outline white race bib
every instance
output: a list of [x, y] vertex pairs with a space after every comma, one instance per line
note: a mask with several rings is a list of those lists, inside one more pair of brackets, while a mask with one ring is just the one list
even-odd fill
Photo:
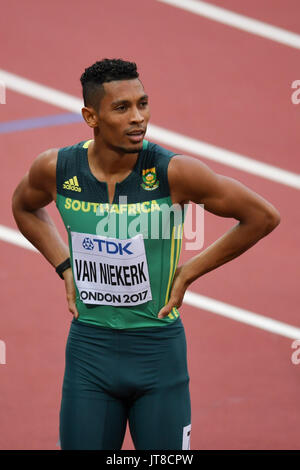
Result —
[[79, 292], [81, 301], [86, 304], [90, 304], [120, 306], [130, 306], [142, 304], [152, 299], [147, 262], [143, 237], [140, 233], [131, 239], [118, 239], [102, 236], [90, 234], [71, 232], [74, 279]]

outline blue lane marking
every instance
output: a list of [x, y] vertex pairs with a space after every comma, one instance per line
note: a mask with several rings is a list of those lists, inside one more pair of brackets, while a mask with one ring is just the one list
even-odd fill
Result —
[[74, 113], [66, 113], [62, 114], [41, 117], [10, 121], [8, 122], [0, 122], [0, 134], [33, 129], [36, 128], [46, 127], [73, 123], [84, 122], [83, 118], [80, 114]]

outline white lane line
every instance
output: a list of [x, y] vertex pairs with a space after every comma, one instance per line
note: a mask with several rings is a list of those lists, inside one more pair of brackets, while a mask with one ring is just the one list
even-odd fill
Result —
[[[184, 303], [200, 309], [214, 313], [254, 327], [292, 339], [300, 339], [300, 328], [284, 323], [272, 319], [237, 307], [187, 290], [184, 297]], [[39, 252], [23, 236], [19, 231], [0, 225], [0, 239], [6, 242], [14, 244], [24, 248]]]
[[293, 339], [300, 339], [300, 327], [296, 327], [250, 311], [207, 297], [198, 294], [187, 290], [184, 297], [184, 303], [192, 306], [198, 308], [244, 323], [273, 333]]
[[6, 88], [19, 93], [39, 100], [58, 107], [77, 113], [81, 113], [82, 101], [76, 97], [49, 87], [11, 73], [4, 70], [0, 69], [0, 78], [4, 83]]
[[[162, 144], [168, 145], [186, 153], [192, 153], [203, 158], [215, 161], [224, 165], [233, 167], [246, 172], [257, 175], [275, 182], [283, 184], [293, 188], [300, 189], [300, 175], [259, 161], [247, 156], [242, 155], [180, 134], [151, 124], [148, 127], [147, 138], [156, 140]], [[57, 107], [77, 113], [81, 113], [83, 103], [81, 99], [37, 83], [0, 69], [0, 80], [4, 81], [6, 87], [14, 91], [48, 103]]]
[[215, 161], [224, 165], [230, 166], [249, 173], [260, 176], [275, 182], [280, 183], [300, 190], [300, 175], [259, 161], [201, 141], [188, 137], [179, 134], [153, 125], [149, 125], [148, 134], [153, 139], [177, 149], [185, 152], [189, 152], [201, 157]]
[[0, 239], [5, 242], [14, 244], [21, 247], [34, 251], [38, 252], [38, 251], [22, 234], [18, 231], [8, 227], [1, 225], [0, 226]]
[[262, 37], [300, 50], [300, 35], [255, 19], [230, 11], [220, 7], [209, 4], [203, 1], [197, 0], [156, 0], [158, 1], [190, 12], [227, 25]]

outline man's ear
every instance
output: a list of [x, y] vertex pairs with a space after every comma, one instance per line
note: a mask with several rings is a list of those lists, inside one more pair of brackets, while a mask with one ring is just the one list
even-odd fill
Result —
[[89, 127], [94, 128], [98, 127], [98, 119], [97, 115], [95, 111], [92, 107], [83, 107], [81, 111], [82, 113], [83, 118]]

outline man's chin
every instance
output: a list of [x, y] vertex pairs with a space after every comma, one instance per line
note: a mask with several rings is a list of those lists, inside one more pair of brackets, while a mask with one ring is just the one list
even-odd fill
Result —
[[122, 149], [124, 152], [125, 153], [136, 153], [141, 151], [143, 147], [143, 141], [139, 143], [131, 146], [125, 147]]
[[135, 144], [119, 145], [110, 145], [110, 148], [117, 152], [118, 153], [128, 154], [132, 154], [137, 153], [141, 151], [143, 147], [143, 141], [140, 142]]

